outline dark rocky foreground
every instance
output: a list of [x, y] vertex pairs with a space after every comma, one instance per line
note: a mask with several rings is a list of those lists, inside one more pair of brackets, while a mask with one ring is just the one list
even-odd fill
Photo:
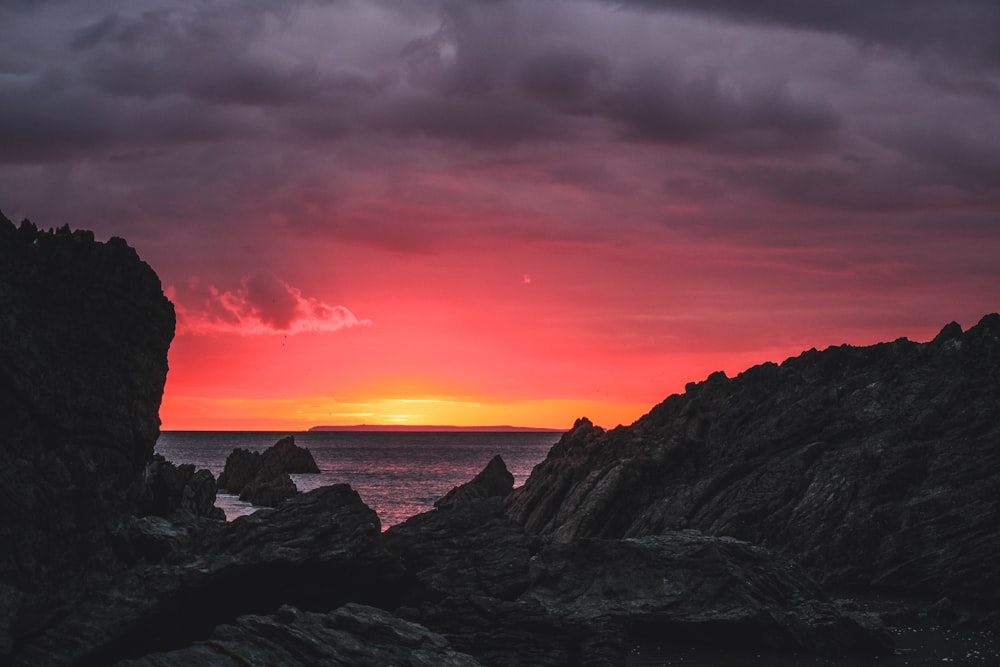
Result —
[[746, 540], [792, 558], [822, 582], [839, 586], [959, 598], [1000, 605], [1000, 442], [1000, 316], [993, 313], [965, 332], [956, 323], [948, 324], [932, 342], [920, 344], [903, 339], [869, 347], [840, 346], [749, 369], [731, 380], [718, 373], [661, 403], [632, 426], [606, 432], [581, 419], [506, 503], [509, 513], [531, 532], [563, 541], [584, 537], [638, 537], [687, 528]]
[[[951, 325], [933, 343], [834, 349], [751, 370], [732, 381], [716, 376], [663, 403], [632, 427], [606, 432], [580, 420], [518, 491], [499, 456], [479, 476], [443, 497], [436, 509], [382, 532], [377, 516], [346, 484], [326, 487], [278, 502], [277, 506], [228, 523], [213, 518], [214, 478], [152, 456], [174, 313], [152, 271], [122, 242], [96, 243], [85, 232], [41, 232], [0, 219], [0, 470], [0, 664], [29, 665], [621, 665], [637, 641], [666, 646], [696, 643], [720, 649], [876, 656], [892, 649], [879, 616], [897, 624], [967, 624], [995, 633], [997, 529], [997, 315], [966, 332]], [[853, 585], [856, 592], [947, 593], [956, 599], [914, 609], [891, 606], [874, 615], [864, 602], [828, 597], [824, 584]], [[254, 481], [264, 457], [225, 473], [225, 486]], [[982, 605], [977, 616], [964, 612], [969, 600]], [[293, 451], [286, 443], [279, 458], [291, 460]]]

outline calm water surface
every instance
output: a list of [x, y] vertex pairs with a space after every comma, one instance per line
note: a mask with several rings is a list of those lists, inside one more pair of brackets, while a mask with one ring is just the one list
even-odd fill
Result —
[[[561, 433], [427, 432], [330, 432], [294, 432], [296, 444], [310, 449], [321, 471], [319, 475], [291, 475], [300, 492], [336, 483], [349, 483], [378, 514], [385, 528], [431, 508], [434, 502], [455, 486], [470, 480], [483, 469], [494, 455], [501, 454], [517, 485], [523, 484], [534, 465], [540, 463]], [[235, 447], [262, 451], [290, 433], [280, 432], [193, 432], [169, 431], [161, 433], [155, 451], [176, 464], [188, 463], [210, 470], [217, 478], [223, 469], [226, 457]], [[256, 508], [232, 495], [220, 493], [216, 503], [230, 519], [253, 512]]]

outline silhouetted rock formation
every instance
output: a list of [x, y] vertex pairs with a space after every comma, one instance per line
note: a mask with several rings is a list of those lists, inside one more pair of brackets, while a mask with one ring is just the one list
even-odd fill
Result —
[[290, 474], [296, 474], [319, 473], [320, 471], [309, 449], [300, 447], [295, 444], [294, 436], [290, 435], [281, 439], [272, 446], [263, 452], [262, 459], [263, 467], [281, 471]]
[[262, 453], [240, 448], [234, 449], [227, 458], [223, 471], [219, 476], [218, 487], [239, 495], [240, 499], [258, 505], [275, 507], [298, 492], [289, 474], [320, 473], [310, 450], [295, 445], [294, 436], [286, 436]]
[[152, 461], [147, 465], [143, 477], [143, 490], [137, 510], [139, 516], [153, 515], [166, 518], [178, 511], [188, 512], [196, 516], [225, 520], [225, 513], [219, 508], [215, 507], [216, 495], [216, 481], [208, 470], [196, 470], [192, 464], [175, 465], [167, 460], [161, 455], [155, 454]]
[[238, 495], [256, 476], [262, 468], [262, 457], [260, 452], [237, 447], [227, 456], [224, 467], [217, 480], [217, 487]]
[[501, 456], [496, 454], [489, 462], [485, 468], [470, 481], [455, 487], [433, 504], [437, 508], [446, 508], [457, 504], [461, 504], [473, 499], [489, 497], [505, 497], [513, 490], [514, 477], [508, 470]]
[[902, 339], [868, 347], [839, 346], [752, 368], [731, 380], [718, 373], [661, 403], [632, 426], [605, 432], [582, 419], [560, 440], [523, 486], [508, 497], [507, 509], [531, 532], [565, 541], [583, 537], [639, 537], [692, 527], [711, 535], [728, 535], [787, 554], [825, 582], [1000, 602], [1000, 570], [994, 566], [1000, 542], [1000, 317], [995, 313], [964, 333], [956, 323], [949, 324], [931, 343], [919, 344]]
[[277, 507], [284, 501], [296, 495], [298, 490], [288, 473], [280, 472], [267, 473], [268, 468], [264, 468], [253, 480], [243, 488], [239, 495], [240, 500], [246, 501], [258, 506]]
[[[167, 350], [174, 333], [175, 314], [154, 271], [119, 237], [101, 244], [87, 231], [42, 232], [25, 220], [18, 228], [0, 214], [0, 500], [0, 657], [10, 650], [14, 639], [46, 622], [48, 612], [58, 601], [72, 597], [84, 584], [83, 571], [116, 569], [120, 565], [112, 550], [116, 526], [135, 511], [143, 471], [152, 454], [159, 430], [158, 412], [167, 370]], [[51, 595], [51, 606], [37, 601]]]
[[[854, 602], [832, 603], [793, 559], [830, 582], [955, 593], [997, 603], [998, 466], [1000, 317], [990, 315], [968, 333], [951, 324], [926, 346], [902, 341], [868, 348], [837, 348], [751, 369], [732, 381], [718, 374], [661, 404], [632, 427], [606, 432], [581, 419], [518, 491], [499, 456], [471, 482], [455, 488], [432, 510], [382, 533], [377, 515], [346, 484], [319, 488], [230, 523], [214, 520], [212, 476], [152, 456], [174, 314], [151, 270], [120, 239], [99, 245], [85, 232], [40, 233], [28, 223], [16, 228], [0, 216], [0, 624], [0, 663], [21, 666], [73, 665], [308, 664], [563, 665], [622, 664], [632, 641], [649, 633], [660, 641], [701, 639], [726, 646], [808, 651], [885, 651], [885, 634]], [[262, 454], [236, 450], [219, 485], [239, 492], [259, 486], [279, 497], [288, 475], [318, 469], [288, 437]], [[949, 599], [896, 613], [956, 625], [963, 617]]]

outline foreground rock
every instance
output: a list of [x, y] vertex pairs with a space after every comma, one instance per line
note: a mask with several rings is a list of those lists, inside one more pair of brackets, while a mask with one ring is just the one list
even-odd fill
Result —
[[382, 667], [386, 665], [410, 665], [414, 667], [478, 667], [479, 663], [470, 656], [453, 651], [444, 638], [419, 625], [402, 620], [376, 608], [351, 603], [325, 614], [302, 612], [286, 605], [270, 616], [245, 616], [228, 625], [217, 628], [209, 639], [185, 648], [118, 663], [123, 667], [243, 667], [247, 665], [280, 665], [284, 667], [311, 667], [322, 664], [367, 667]]
[[632, 426], [605, 432], [583, 419], [557, 444], [524, 485], [508, 497], [508, 509], [530, 532], [564, 541], [582, 537], [636, 537], [692, 528], [710, 535], [730, 535], [789, 555], [825, 582], [1000, 603], [1000, 570], [994, 566], [1000, 541], [1000, 316], [993, 314], [965, 333], [953, 323], [927, 344], [899, 341], [860, 348], [842, 346], [752, 368], [732, 380], [719, 373], [664, 401]]
[[289, 474], [320, 473], [319, 469], [310, 451], [295, 445], [294, 436], [286, 436], [262, 453], [240, 448], [235, 449], [227, 458], [223, 471], [219, 476], [218, 487], [239, 495], [240, 499], [257, 505], [275, 507], [298, 492]]
[[0, 660], [23, 637], [47, 623], [57, 607], [84, 588], [94, 572], [111, 572], [122, 566], [113, 550], [119, 525], [136, 511], [143, 471], [152, 454], [159, 428], [158, 412], [167, 370], [167, 350], [174, 333], [175, 315], [156, 275], [121, 238], [99, 243], [86, 231], [41, 232], [25, 220], [18, 228], [0, 214], [0, 518]]
[[56, 622], [31, 639], [16, 656], [15, 665], [111, 664], [116, 660], [184, 647], [241, 615], [270, 612], [285, 604], [312, 611], [329, 611], [351, 601], [386, 607], [394, 601], [404, 572], [396, 559], [383, 549], [378, 517], [347, 485], [335, 485], [299, 495], [276, 510], [263, 510], [230, 523], [210, 522], [159, 563], [139, 566], [106, 581]]
[[760, 548], [730, 539], [708, 537], [691, 531], [633, 540], [583, 540], [550, 544], [532, 537], [505, 515], [500, 498], [486, 498], [423, 514], [389, 529], [385, 536], [387, 548], [400, 556], [415, 578], [397, 613], [443, 634], [458, 649], [471, 654], [485, 665], [528, 664], [537, 665], [622, 664], [632, 641], [651, 635], [661, 640], [699, 641], [734, 648], [765, 648], [789, 651], [886, 653], [892, 644], [873, 617], [849, 613], [826, 601], [820, 588], [803, 572]]

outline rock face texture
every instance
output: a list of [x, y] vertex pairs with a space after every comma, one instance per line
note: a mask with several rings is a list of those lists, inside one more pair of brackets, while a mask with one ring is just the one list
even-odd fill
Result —
[[167, 370], [167, 350], [174, 333], [175, 315], [156, 275], [121, 238], [97, 243], [90, 231], [39, 231], [27, 220], [17, 227], [0, 214], [0, 512], [0, 656], [3, 652], [6, 622], [22, 630], [45, 618], [25, 618], [19, 609], [43, 589], [67, 596], [78, 586], [81, 570], [115, 568], [112, 546], [114, 527], [136, 508], [139, 480], [152, 452], [159, 430], [158, 412]]
[[219, 508], [215, 507], [216, 495], [216, 481], [208, 470], [196, 470], [192, 464], [174, 465], [159, 454], [155, 454], [143, 473], [143, 489], [140, 496], [137, 511], [138, 516], [152, 515], [167, 518], [179, 511], [191, 513], [196, 516], [225, 520], [225, 513]]
[[1000, 602], [1000, 570], [994, 565], [1000, 544], [1000, 316], [993, 313], [965, 332], [955, 323], [947, 325], [933, 341], [921, 344], [903, 340], [866, 347], [843, 346], [805, 353], [782, 363], [758, 365], [730, 380], [719, 372], [664, 401], [632, 426], [606, 432], [581, 419], [557, 444], [524, 485], [508, 496], [507, 509], [531, 533], [556, 539], [640, 537], [687, 529], [749, 541], [791, 557], [824, 582]]
[[239, 448], [235, 449], [227, 458], [223, 471], [219, 476], [218, 487], [239, 495], [240, 499], [258, 505], [275, 507], [298, 492], [288, 474], [319, 473], [319, 469], [310, 451], [295, 445], [294, 436], [286, 436], [262, 453]]
[[482, 498], [420, 515], [385, 531], [386, 548], [399, 555], [414, 578], [396, 613], [444, 635], [459, 650], [470, 653], [484, 665], [528, 664], [532, 665], [623, 664], [629, 648], [629, 639], [649, 635], [662, 641], [698, 639], [734, 647], [827, 652], [887, 652], [891, 642], [872, 619], [848, 613], [826, 601], [820, 587], [804, 572], [761, 548], [726, 538], [711, 538], [689, 530], [633, 540], [579, 540], [552, 544], [529, 535], [505, 514], [500, 498]]

